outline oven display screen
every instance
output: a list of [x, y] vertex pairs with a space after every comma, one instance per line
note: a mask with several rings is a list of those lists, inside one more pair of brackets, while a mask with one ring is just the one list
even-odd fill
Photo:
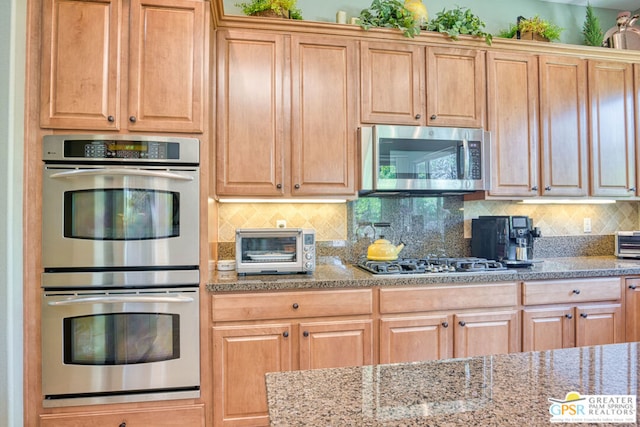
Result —
[[124, 189], [105, 189], [70, 191], [64, 193], [64, 236], [68, 238], [74, 238], [100, 240], [139, 240], [165, 238], [178, 236], [180, 232], [179, 215], [180, 194], [175, 192], [126, 188]]
[[179, 315], [175, 314], [149, 313], [116, 313], [64, 318], [64, 364], [93, 365], [122, 365], [155, 362], [180, 358], [179, 332], [180, 328]]
[[64, 158], [81, 158], [85, 159], [89, 158], [100, 159], [125, 159], [176, 160], [180, 158], [180, 148], [179, 143], [175, 143], [158, 141], [138, 141], [104, 140], [66, 140], [64, 143]]

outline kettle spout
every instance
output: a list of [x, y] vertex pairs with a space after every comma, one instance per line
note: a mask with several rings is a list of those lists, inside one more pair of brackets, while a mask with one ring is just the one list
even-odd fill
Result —
[[399, 254], [405, 246], [405, 244], [401, 242], [400, 244], [396, 246], [396, 254]]

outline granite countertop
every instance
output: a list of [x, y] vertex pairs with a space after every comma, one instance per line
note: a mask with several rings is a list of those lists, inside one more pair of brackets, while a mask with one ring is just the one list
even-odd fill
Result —
[[[455, 426], [461, 425], [504, 426], [550, 426], [551, 412], [559, 407], [549, 400], [567, 401], [571, 398], [598, 395], [639, 395], [640, 343], [626, 343], [609, 345], [423, 362], [273, 373], [266, 374], [269, 413], [271, 426]], [[626, 399], [617, 407], [637, 415], [637, 403]], [[575, 403], [585, 406], [587, 416], [594, 407], [590, 398]], [[634, 421], [612, 426], [636, 425]], [[610, 425], [590, 422], [582, 425]], [[581, 396], [567, 396], [571, 392], [577, 392]]]
[[214, 292], [273, 290], [340, 288], [351, 288], [381, 286], [427, 285], [494, 282], [529, 280], [567, 279], [574, 278], [640, 275], [640, 260], [628, 259], [621, 259], [611, 256], [602, 257], [581, 257], [540, 259], [532, 268], [520, 269], [511, 269], [493, 272], [465, 273], [429, 273], [421, 275], [374, 275], [352, 265], [346, 265], [339, 263], [318, 265], [314, 274], [237, 276], [233, 271], [217, 271], [210, 279], [207, 290]]

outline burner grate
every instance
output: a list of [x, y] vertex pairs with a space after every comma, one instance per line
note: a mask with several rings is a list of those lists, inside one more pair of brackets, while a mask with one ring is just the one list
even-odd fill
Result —
[[481, 272], [503, 270], [507, 268], [501, 263], [496, 261], [473, 257], [465, 258], [457, 258], [441, 257], [433, 258], [427, 257], [425, 258], [404, 258], [393, 261], [379, 261], [365, 260], [357, 264], [357, 266], [374, 274], [417, 274], [440, 273], [469, 272]]

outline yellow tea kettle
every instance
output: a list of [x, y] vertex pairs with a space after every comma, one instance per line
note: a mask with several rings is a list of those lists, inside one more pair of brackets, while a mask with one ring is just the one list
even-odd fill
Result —
[[367, 259], [375, 261], [392, 261], [397, 259], [400, 252], [404, 247], [404, 243], [400, 243], [399, 245], [395, 246], [390, 241], [386, 239], [381, 234], [380, 238], [368, 246], [367, 253]]

